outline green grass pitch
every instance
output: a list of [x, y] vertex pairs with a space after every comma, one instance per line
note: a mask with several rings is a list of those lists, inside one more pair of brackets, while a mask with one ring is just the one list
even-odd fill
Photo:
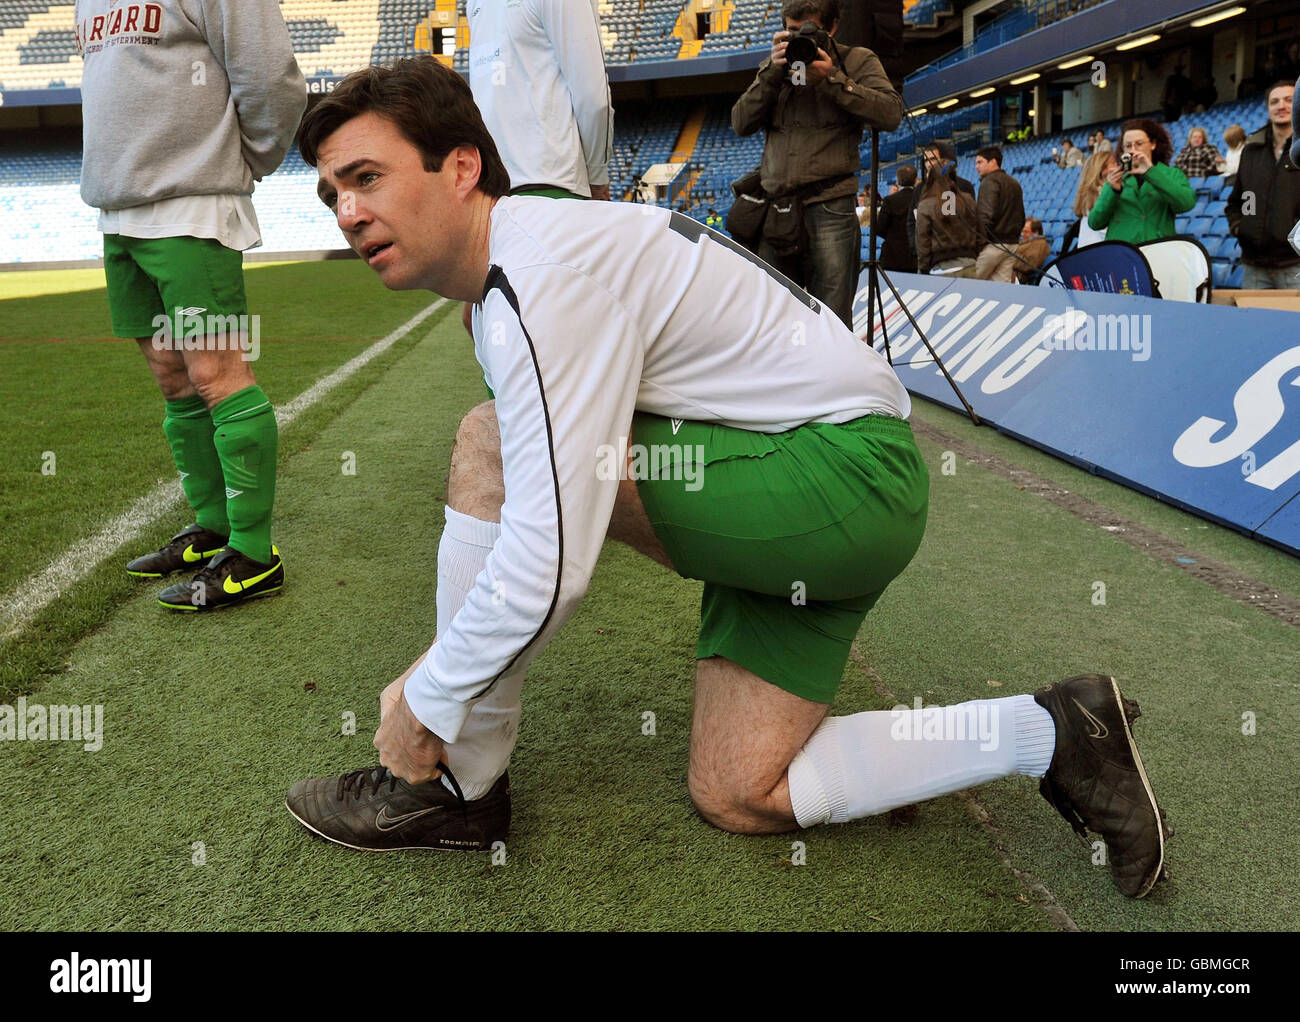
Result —
[[[7, 929], [609, 929], [1048, 930], [1060, 928], [1143, 930], [1292, 928], [1299, 909], [1297, 632], [966, 460], [945, 476], [942, 445], [921, 441], [933, 474], [930, 525], [921, 552], [868, 618], [833, 712], [1014, 694], [1079, 671], [1113, 673], [1145, 709], [1135, 731], [1155, 788], [1178, 831], [1167, 852], [1172, 879], [1142, 903], [1126, 901], [1028, 779], [1014, 778], [923, 804], [911, 820], [884, 817], [778, 837], [742, 838], [712, 829], [694, 814], [685, 787], [698, 586], [609, 543], [583, 606], [530, 672], [513, 766], [514, 824], [504, 862], [451, 852], [362, 855], [311, 838], [281, 807], [293, 781], [372, 764], [378, 693], [428, 645], [433, 633], [436, 553], [451, 440], [459, 418], [484, 392], [457, 306], [449, 304], [301, 416], [282, 436], [275, 536], [285, 558], [288, 584], [278, 597], [210, 615], [169, 615], [153, 602], [157, 583], [129, 580], [119, 565], [187, 522], [179, 505], [0, 643], [0, 703], [103, 704], [103, 749], [90, 753], [71, 743], [0, 742], [0, 927]], [[161, 400], [133, 343], [108, 341], [107, 302], [92, 270], [68, 274], [0, 275], [0, 597], [9, 602], [36, 573], [173, 473], [160, 428]], [[281, 405], [434, 301], [429, 294], [388, 294], [359, 262], [250, 268], [250, 308], [263, 316], [259, 383]], [[921, 401], [916, 416], [1293, 595], [1300, 595], [1300, 562], [1075, 469]], [[1060, 909], [1052, 914], [1007, 864], [1038, 881]], [[792, 865], [793, 841], [804, 842], [806, 865]], [[55, 474], [41, 474], [45, 451], [56, 455]], [[641, 733], [645, 712], [655, 713], [655, 735]], [[1106, 604], [1093, 603], [1096, 581], [1106, 583]], [[345, 451], [355, 456], [355, 475], [341, 472]]]

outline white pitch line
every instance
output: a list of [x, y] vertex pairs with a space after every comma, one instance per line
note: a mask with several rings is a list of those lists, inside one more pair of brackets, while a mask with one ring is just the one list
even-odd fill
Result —
[[[159, 481], [153, 490], [137, 500], [123, 513], [110, 521], [95, 535], [64, 552], [42, 571], [30, 577], [0, 603], [0, 621], [4, 638], [10, 638], [23, 630], [42, 610], [65, 590], [80, 582], [100, 563], [125, 544], [136, 538], [159, 518], [173, 509], [184, 497], [177, 479]], [[383, 338], [372, 344], [351, 360], [317, 381], [290, 402], [276, 409], [277, 425], [283, 429], [295, 420], [298, 415], [382, 353], [444, 305], [448, 299], [439, 299]]]

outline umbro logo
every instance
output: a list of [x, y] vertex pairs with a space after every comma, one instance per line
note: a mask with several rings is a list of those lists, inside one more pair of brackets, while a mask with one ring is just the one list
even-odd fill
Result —
[[683, 419], [671, 418], [670, 422], [673, 435], [677, 435], [684, 421]]
[[225, 490], [226, 499], [233, 499], [245, 492], [241, 490], [237, 490], [227, 487]]
[[385, 804], [377, 814], [375, 822], [378, 830], [383, 831], [390, 831], [395, 829], [424, 816], [441, 810], [443, 806], [435, 806], [394, 817], [389, 814], [389, 807]]
[[1104, 739], [1108, 737], [1109, 733], [1108, 728], [1082, 705], [1077, 699], [1073, 699], [1080, 712], [1082, 713], [1094, 730], [1088, 734], [1090, 738], [1097, 739]]
[[207, 311], [205, 307], [192, 307], [180, 308], [178, 307], [176, 311], [177, 315], [183, 317], [190, 317], [200, 315]]

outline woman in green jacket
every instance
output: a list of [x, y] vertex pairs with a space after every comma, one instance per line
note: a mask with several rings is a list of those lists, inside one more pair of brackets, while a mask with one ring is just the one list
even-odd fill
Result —
[[1185, 174], [1168, 163], [1174, 149], [1166, 130], [1154, 121], [1140, 119], [1127, 122], [1123, 129], [1122, 151], [1132, 157], [1131, 171], [1126, 172], [1120, 167], [1112, 171], [1087, 221], [1094, 230], [1107, 230], [1107, 240], [1136, 244], [1177, 235], [1174, 217], [1195, 207], [1196, 198]]

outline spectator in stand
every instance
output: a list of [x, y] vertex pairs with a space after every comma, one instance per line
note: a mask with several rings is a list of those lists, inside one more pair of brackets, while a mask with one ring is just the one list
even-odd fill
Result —
[[1070, 139], [1064, 139], [1061, 144], [1060, 152], [1055, 154], [1058, 167], [1065, 169], [1083, 166], [1084, 158], [1082, 151], [1076, 147]]
[[1105, 135], [1103, 131], [1099, 129], [1095, 134], [1096, 141], [1093, 150], [1093, 154], [1113, 152], [1114, 148], [1113, 144]]
[[[923, 165], [921, 169], [921, 177], [923, 182], [928, 179], [932, 169], [952, 165], [954, 179], [958, 189], [969, 194], [973, 201], [976, 196], [976, 189], [972, 183], [956, 174], [957, 153], [951, 143], [944, 141], [935, 141], [922, 148]], [[914, 262], [917, 255], [915, 231], [917, 213], [922, 196], [923, 187], [914, 188], [912, 217], [909, 221], [909, 241]]]
[[1162, 100], [1165, 122], [1177, 121], [1191, 103], [1194, 92], [1194, 83], [1183, 74], [1185, 68], [1180, 64], [1167, 80]]
[[1210, 176], [1215, 173], [1219, 164], [1223, 159], [1216, 146], [1208, 142], [1208, 134], [1203, 127], [1195, 127], [1190, 130], [1187, 144], [1180, 152], [1172, 165], [1183, 171], [1188, 178], [1202, 178]]
[[1080, 178], [1073, 209], [1078, 218], [1063, 238], [1062, 255], [1073, 247], [1082, 248], [1106, 239], [1106, 229], [1095, 230], [1088, 223], [1088, 216], [1095, 205], [1110, 173], [1121, 165], [1112, 149], [1093, 154], [1085, 165]]
[[974, 277], [976, 260], [980, 249], [976, 203], [970, 194], [959, 187], [955, 162], [948, 162], [942, 167], [933, 167], [927, 176], [917, 210], [916, 233], [918, 272], [963, 277]]
[[1148, 119], [1135, 119], [1125, 123], [1122, 134], [1123, 151], [1132, 159], [1131, 170], [1125, 172], [1122, 166], [1116, 166], [1108, 174], [1097, 201], [1088, 217], [1088, 224], [1095, 230], [1107, 229], [1107, 239], [1136, 243], [1176, 236], [1174, 216], [1191, 210], [1196, 203], [1195, 195], [1184, 172], [1168, 164], [1172, 151], [1172, 142], [1162, 126]]
[[1044, 237], [1042, 222], [1036, 218], [1026, 219], [1021, 232], [1020, 242], [1016, 250], [1015, 277], [1020, 284], [1035, 283], [1039, 275], [1038, 272], [1051, 254], [1051, 243]]
[[1296, 289], [1300, 258], [1287, 239], [1300, 217], [1300, 171], [1292, 161], [1290, 151], [1293, 138], [1293, 84], [1279, 81], [1267, 92], [1268, 125], [1248, 138], [1242, 153], [1237, 178], [1226, 210], [1230, 231], [1240, 241], [1244, 270], [1243, 289]]
[[984, 244], [977, 258], [976, 276], [980, 279], [1009, 283], [1015, 283], [1015, 247], [1019, 242], [1026, 216], [1021, 185], [1001, 168], [1002, 150], [997, 145], [979, 149], [975, 162], [980, 181], [977, 209], [980, 237]]
[[884, 241], [878, 253], [880, 264], [886, 271], [911, 272], [916, 269], [916, 262], [911, 255], [908, 227], [912, 220], [913, 195], [917, 179], [916, 168], [908, 163], [897, 168], [895, 189], [881, 204], [877, 227], [877, 236]]
[[1237, 123], [1225, 129], [1223, 139], [1227, 148], [1226, 155], [1221, 160], [1215, 170], [1227, 179], [1233, 179], [1238, 171], [1241, 154], [1244, 148], [1247, 136], [1243, 127]]

